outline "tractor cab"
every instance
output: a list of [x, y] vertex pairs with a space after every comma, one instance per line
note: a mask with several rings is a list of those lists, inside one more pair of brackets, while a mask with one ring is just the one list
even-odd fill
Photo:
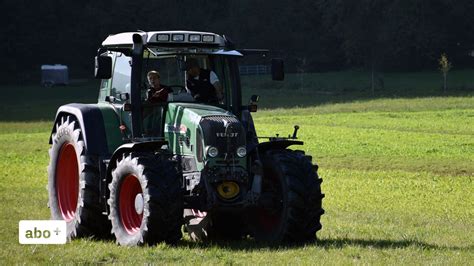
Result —
[[[124, 133], [133, 138], [150, 138], [163, 137], [164, 127], [164, 119], [170, 103], [189, 103], [210, 105], [232, 113], [240, 118], [242, 112], [240, 83], [237, 62], [237, 58], [242, 57], [241, 53], [231, 48], [231, 44], [223, 37], [213, 33], [174, 31], [172, 32], [126, 33], [109, 36], [103, 43], [96, 60], [96, 77], [102, 80], [99, 102], [109, 102], [117, 106], [118, 112], [128, 112], [121, 115], [124, 121], [124, 125], [128, 130]], [[160, 86], [168, 90], [168, 96], [160, 101], [150, 101], [148, 94], [152, 88], [148, 81], [148, 75], [153, 72], [158, 73]], [[195, 88], [203, 85], [209, 87], [204, 91]], [[107, 71], [110, 67], [114, 71]]]

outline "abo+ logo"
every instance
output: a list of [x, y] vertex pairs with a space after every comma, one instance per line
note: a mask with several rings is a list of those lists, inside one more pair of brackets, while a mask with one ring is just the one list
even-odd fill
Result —
[[19, 240], [20, 244], [62, 244], [66, 243], [67, 239], [67, 230], [65, 221], [55, 220], [23, 220], [19, 222]]

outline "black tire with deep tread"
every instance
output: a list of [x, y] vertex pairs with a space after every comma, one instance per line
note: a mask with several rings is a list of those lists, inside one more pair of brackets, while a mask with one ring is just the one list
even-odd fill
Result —
[[277, 226], [270, 232], [264, 230], [264, 225], [259, 223], [259, 219], [256, 218], [261, 210], [255, 210], [251, 216], [251, 225], [255, 238], [260, 241], [277, 242], [301, 242], [314, 241], [316, 238], [316, 232], [322, 228], [320, 218], [324, 211], [322, 207], [322, 200], [324, 196], [321, 192], [321, 185], [322, 179], [320, 179], [308, 156], [301, 152], [297, 152], [289, 150], [271, 150], [261, 156], [263, 163], [264, 170], [263, 183], [263, 192], [269, 188], [269, 177], [271, 174], [280, 185], [279, 192], [282, 195], [276, 195], [280, 202], [277, 208]]
[[56, 125], [56, 131], [52, 136], [52, 145], [49, 151], [50, 161], [48, 168], [48, 184], [49, 200], [48, 204], [50, 208], [52, 219], [59, 220], [63, 219], [58, 203], [56, 187], [56, 181], [57, 164], [59, 153], [63, 145], [70, 143], [74, 146], [76, 154], [78, 158], [79, 176], [79, 190], [77, 208], [73, 220], [67, 223], [67, 235], [69, 239], [76, 237], [93, 236], [100, 238], [104, 238], [110, 237], [110, 229], [111, 227], [106, 215], [102, 215], [102, 210], [99, 201], [99, 189], [100, 177], [97, 156], [87, 155], [87, 148], [84, 143], [82, 132], [76, 119], [72, 116], [64, 116]]
[[[182, 237], [181, 228], [183, 221], [183, 194], [181, 190], [181, 183], [177, 168], [177, 163], [165, 155], [156, 155], [148, 153], [132, 153], [130, 154], [124, 154], [123, 158], [117, 161], [117, 165], [112, 174], [112, 181], [109, 185], [110, 195], [108, 202], [110, 209], [109, 219], [112, 224], [112, 232], [115, 236], [118, 243], [125, 246], [133, 246], [146, 244], [151, 245], [161, 242], [165, 242], [171, 244], [177, 243]], [[127, 233], [120, 218], [119, 199], [121, 184], [128, 174], [133, 174], [138, 180], [142, 189], [145, 201], [143, 215], [139, 231], [133, 234]]]

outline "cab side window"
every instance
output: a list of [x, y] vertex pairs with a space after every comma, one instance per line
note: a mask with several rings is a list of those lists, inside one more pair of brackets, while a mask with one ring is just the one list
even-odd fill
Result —
[[123, 54], [119, 53], [116, 58], [113, 76], [112, 79], [112, 86], [111, 90], [110, 95], [117, 98], [118, 102], [120, 93], [130, 93], [131, 75], [131, 57], [128, 57]]
[[101, 82], [100, 86], [99, 97], [98, 101], [101, 102], [105, 100], [106, 96], [108, 96], [108, 92], [110, 88], [111, 79], [102, 79]]

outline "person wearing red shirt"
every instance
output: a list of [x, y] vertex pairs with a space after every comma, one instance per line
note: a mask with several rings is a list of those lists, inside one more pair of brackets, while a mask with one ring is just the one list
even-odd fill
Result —
[[147, 77], [150, 87], [147, 92], [147, 98], [146, 100], [151, 103], [153, 103], [166, 102], [168, 98], [168, 93], [172, 93], [172, 89], [160, 83], [160, 75], [158, 71], [152, 70], [147, 73]]

